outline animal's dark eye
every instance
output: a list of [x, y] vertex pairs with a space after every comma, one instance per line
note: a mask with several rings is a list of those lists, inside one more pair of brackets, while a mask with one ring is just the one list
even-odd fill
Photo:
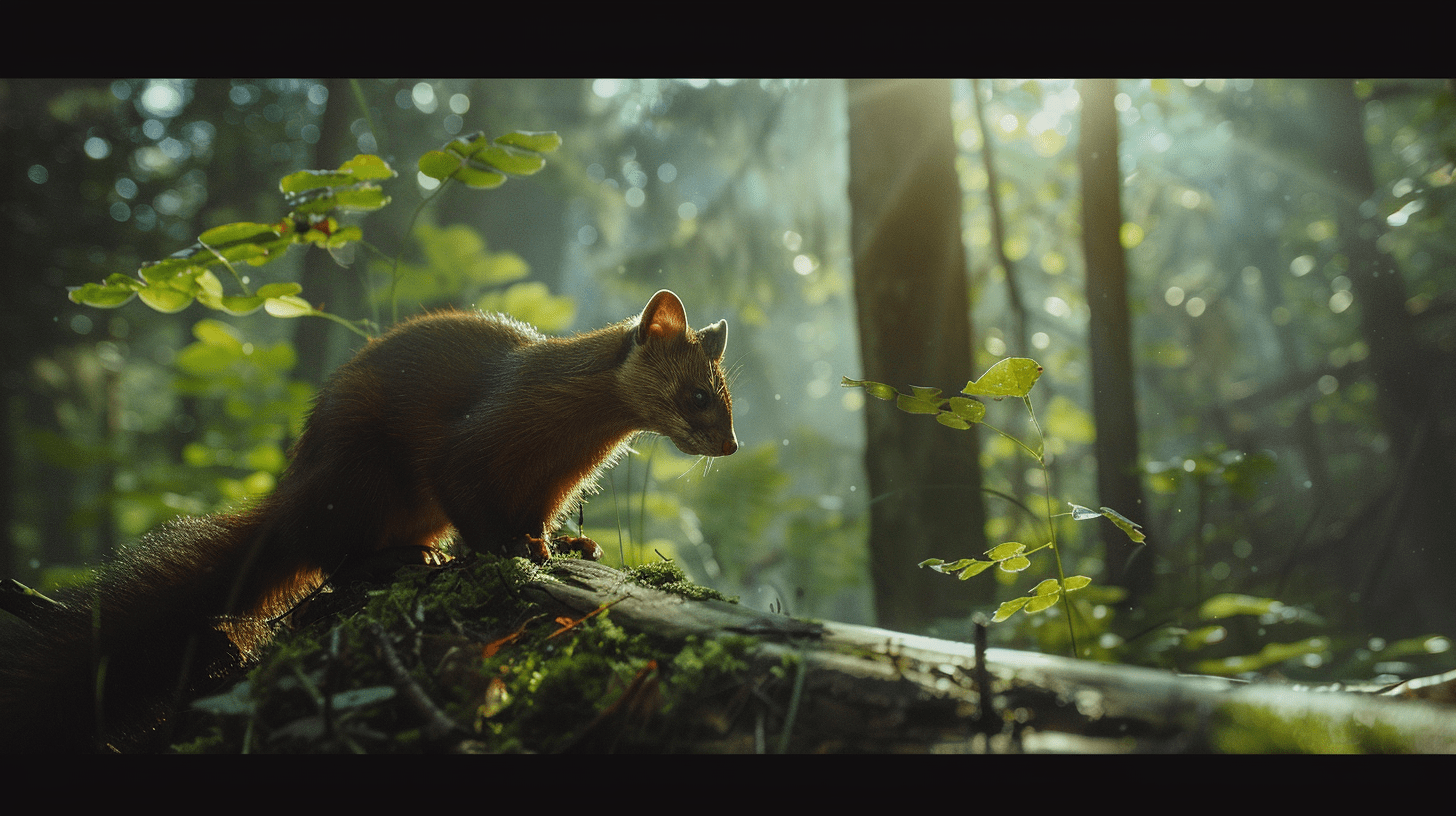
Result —
[[709, 398], [707, 393], [701, 389], [696, 389], [692, 395], [692, 399], [694, 406], [698, 409], [707, 409], [709, 402]]

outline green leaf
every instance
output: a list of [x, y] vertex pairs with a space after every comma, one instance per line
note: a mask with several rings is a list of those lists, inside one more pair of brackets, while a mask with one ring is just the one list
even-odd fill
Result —
[[115, 308], [125, 304], [135, 297], [139, 291], [145, 288], [145, 284], [122, 273], [112, 273], [103, 284], [89, 283], [79, 287], [70, 287], [68, 297], [73, 302], [100, 308]]
[[972, 423], [960, 418], [953, 414], [949, 413], [938, 413], [936, 416], [936, 421], [941, 424], [948, 427], [959, 430], [967, 430], [972, 427]]
[[280, 182], [280, 190], [287, 195], [294, 195], [316, 189], [331, 187], [348, 187], [365, 182], [393, 178], [398, 174], [380, 157], [368, 154], [359, 154], [333, 171], [309, 170], [295, 172], [284, 177]]
[[1104, 506], [1100, 508], [1102, 514], [1108, 518], [1135, 543], [1143, 543], [1147, 537], [1141, 532], [1139, 525], [1112, 509]]
[[70, 288], [68, 296], [74, 303], [100, 308], [117, 308], [131, 301], [138, 293], [133, 290], [122, 290], [106, 287], [95, 283]]
[[294, 201], [293, 213], [311, 216], [321, 216], [338, 210], [357, 212], [367, 212], [377, 210], [388, 204], [390, 200], [377, 186], [370, 184], [349, 188], [332, 189], [326, 194], [309, 198], [305, 201]]
[[1200, 609], [1200, 617], [1207, 619], [1219, 619], [1239, 615], [1263, 615], [1283, 605], [1279, 600], [1227, 593], [1214, 596], [1203, 603]]
[[1023, 571], [1031, 566], [1031, 561], [1027, 558], [1023, 556], [1017, 556], [1005, 560], [999, 563], [999, 567], [1003, 572], [1012, 573]]
[[281, 318], [291, 318], [312, 315], [317, 313], [312, 306], [305, 300], [295, 295], [290, 295], [279, 297], [271, 297], [266, 300], [264, 307], [268, 314]]
[[250, 362], [260, 370], [277, 372], [281, 374], [292, 370], [297, 362], [297, 353], [292, 344], [287, 342], [280, 342], [269, 347], [255, 346], [250, 357]]
[[190, 293], [162, 286], [151, 286], [141, 290], [138, 294], [142, 301], [151, 308], [159, 312], [170, 314], [180, 312], [192, 303], [194, 296]]
[[452, 177], [473, 188], [486, 189], [497, 187], [507, 179], [506, 174], [527, 175], [536, 173], [545, 166], [545, 159], [539, 153], [557, 149], [562, 142], [556, 133], [536, 133], [516, 132], [502, 137], [490, 143], [482, 131], [467, 136], [456, 138], [437, 151], [432, 151], [422, 156], [419, 163], [420, 171], [428, 176], [442, 181]]
[[1191, 651], [1210, 645], [1222, 642], [1228, 638], [1228, 630], [1222, 626], [1214, 625], [1200, 628], [1187, 633], [1182, 639], [1181, 646], [1185, 649]]
[[233, 363], [242, 358], [242, 348], [211, 344], [204, 341], [200, 341], [188, 345], [179, 351], [175, 359], [176, 366], [186, 374], [196, 377], [209, 378], [227, 371]]
[[946, 562], [940, 559], [928, 559], [919, 564], [920, 567], [927, 567], [943, 574], [958, 574], [959, 579], [964, 580], [980, 573], [992, 566], [994, 562], [982, 561], [971, 559], [961, 559], [951, 562]]
[[500, 173], [478, 166], [472, 165], [467, 163], [456, 170], [452, 175], [466, 185], [476, 189], [492, 189], [504, 183], [507, 177]]
[[398, 175], [386, 161], [377, 155], [367, 154], [358, 154], [352, 159], [346, 162], [339, 168], [340, 172], [346, 172], [360, 180], [381, 180], [395, 177]]
[[322, 243], [326, 248], [334, 248], [341, 247], [349, 243], [363, 240], [362, 228], [356, 225], [349, 225], [336, 230]]
[[301, 170], [287, 175], [280, 180], [280, 191], [285, 194], [296, 194], [316, 189], [344, 186], [352, 184], [356, 181], [351, 173], [335, 171]]
[[113, 287], [126, 288], [132, 291], [138, 291], [145, 286], [143, 283], [123, 273], [114, 273], [105, 278], [104, 285], [108, 287]]
[[472, 157], [473, 161], [486, 163], [504, 172], [516, 175], [528, 175], [536, 173], [545, 166], [545, 159], [537, 153], [524, 151], [510, 147], [493, 146], [478, 152]]
[[486, 137], [484, 131], [477, 131], [469, 135], [457, 137], [445, 145], [444, 149], [457, 154], [467, 159], [490, 145]]
[[1081, 589], [1087, 587], [1092, 583], [1092, 579], [1087, 576], [1076, 575], [1066, 579], [1065, 584], [1065, 591], [1069, 592]]
[[1033, 360], [1026, 358], [1008, 358], [1000, 361], [994, 365], [980, 378], [967, 384], [962, 393], [974, 396], [1005, 397], [1026, 397], [1042, 372], [1042, 367]]
[[499, 145], [507, 145], [522, 148], [540, 153], [545, 153], [554, 151], [562, 145], [562, 139], [556, 131], [537, 132], [515, 131], [496, 138], [495, 143]]
[[182, 456], [184, 463], [191, 467], [207, 467], [215, 464], [215, 455], [212, 449], [198, 442], [189, 442], [183, 447]]
[[948, 408], [956, 417], [969, 423], [978, 423], [983, 420], [986, 412], [985, 404], [978, 400], [961, 397], [954, 397], [949, 400]]
[[1060, 593], [1061, 589], [1059, 582], [1055, 579], [1046, 579], [1038, 583], [1038, 584], [1033, 590], [1033, 594], [1038, 596], [1056, 593]]
[[[164, 284], [183, 274], [189, 274], [201, 269], [210, 261], [215, 261], [215, 257], [197, 244], [192, 247], [181, 251], [161, 261], [145, 263], [138, 270], [143, 280], [148, 284]], [[199, 263], [196, 255], [206, 252], [207, 257]]]
[[212, 228], [204, 233], [197, 243], [162, 260], [142, 264], [139, 271], [143, 280], [150, 284], [167, 284], [176, 289], [196, 295], [207, 294], [214, 308], [219, 307], [215, 299], [221, 297], [221, 287], [213, 288], [204, 282], [205, 291], [199, 292], [191, 288], [192, 284], [177, 285], [176, 279], [189, 276], [196, 280], [207, 268], [225, 261], [229, 262], [246, 261], [251, 265], [258, 266], [280, 257], [293, 240], [293, 236], [279, 234], [286, 226], [238, 222]]
[[894, 400], [899, 392], [894, 388], [885, 384], [871, 381], [860, 381], [842, 376], [841, 387], [863, 387], [870, 396], [883, 400]]
[[214, 308], [235, 316], [246, 316], [254, 313], [263, 306], [266, 299], [259, 296], [224, 296], [218, 299]]
[[194, 277], [194, 282], [199, 290], [196, 294], [200, 299], [205, 297], [214, 303], [222, 296], [223, 290], [221, 282], [214, 273], [205, 269]]
[[221, 225], [210, 229], [199, 235], [199, 243], [218, 248], [238, 242], [255, 242], [261, 240], [271, 241], [277, 238], [278, 234], [274, 225], [261, 224], [248, 222], [238, 222]]
[[915, 414], [936, 414], [940, 413], [939, 403], [904, 394], [900, 394], [896, 401], [897, 408], [905, 412]]
[[992, 619], [993, 622], [1002, 622], [1008, 619], [1033, 599], [1028, 596], [1024, 596], [1004, 602], [1000, 605]]
[[965, 580], [981, 573], [993, 566], [994, 562], [971, 560], [970, 564], [960, 571], [959, 580]]
[[333, 197], [337, 209], [358, 212], [368, 212], [377, 210], [387, 205], [391, 199], [377, 186], [370, 184], [338, 191]]
[[242, 346], [242, 340], [235, 328], [226, 323], [209, 318], [198, 321], [193, 327], [193, 334], [200, 341], [205, 344], [241, 350]]
[[243, 460], [243, 466], [250, 469], [278, 473], [282, 472], [288, 460], [282, 449], [277, 444], [269, 443], [262, 443], [247, 452]]
[[942, 402], [939, 398], [942, 390], [938, 388], [915, 386], [911, 386], [911, 395], [918, 400], [937, 403]]
[[1103, 517], [1108, 518], [1135, 543], [1143, 543], [1147, 537], [1140, 531], [1140, 525], [1130, 520], [1111, 508], [1103, 507], [1095, 511], [1089, 508], [1069, 502], [1069, 505], [1072, 509], [1072, 518], [1077, 521], [1081, 521]]
[[1061, 599], [1061, 593], [1053, 593], [1051, 594], [1039, 595], [1030, 599], [1025, 607], [1025, 611], [1029, 614], [1046, 610], [1056, 605]]
[[[369, 187], [376, 186], [365, 182], [394, 178], [397, 174], [382, 158], [368, 154], [359, 154], [333, 171], [307, 170], [292, 173], [280, 180], [280, 190], [287, 196], [298, 196], [313, 190], [332, 188]], [[318, 212], [317, 208], [306, 211]], [[314, 200], [308, 199], [311, 207]]]
[[1231, 657], [1213, 660], [1203, 661], [1194, 665], [1195, 671], [1208, 674], [1233, 675], [1254, 671], [1258, 671], [1290, 659], [1312, 654], [1321, 654], [1329, 650], [1330, 639], [1322, 636], [1316, 636], [1293, 643], [1270, 643], [1265, 645], [1257, 655]]
[[256, 295], [263, 298], [280, 297], [299, 294], [302, 290], [302, 286], [298, 283], [294, 282], [277, 282], [279, 283], [268, 284], [261, 287], [256, 291]]
[[1025, 544], [1018, 542], [1005, 542], [986, 552], [989, 558], [996, 561], [1003, 560], [1021, 554], [1025, 551]]
[[434, 150], [426, 153], [420, 157], [418, 164], [419, 170], [425, 175], [443, 182], [461, 167], [461, 159], [458, 155], [438, 150]]
[[[476, 308], [487, 313], [496, 312], [517, 316], [525, 322], [547, 331], [564, 331], [574, 318], [575, 306], [572, 298], [553, 296], [544, 282], [536, 281], [526, 281], [512, 284], [505, 289], [486, 294], [476, 301]], [[515, 267], [515, 262], [505, 264], [492, 274], [515, 274], [510, 270]], [[508, 256], [520, 261], [515, 255]]]

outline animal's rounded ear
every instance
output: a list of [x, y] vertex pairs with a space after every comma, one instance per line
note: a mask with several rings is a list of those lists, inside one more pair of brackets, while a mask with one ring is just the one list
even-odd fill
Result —
[[681, 301], [673, 292], [664, 289], [656, 293], [648, 303], [640, 316], [637, 339], [638, 343], [645, 343], [649, 336], [664, 338], [685, 334], [688, 328], [684, 308]]
[[703, 350], [710, 360], [716, 361], [720, 360], [725, 350], [728, 328], [727, 320], [722, 320], [697, 332]]

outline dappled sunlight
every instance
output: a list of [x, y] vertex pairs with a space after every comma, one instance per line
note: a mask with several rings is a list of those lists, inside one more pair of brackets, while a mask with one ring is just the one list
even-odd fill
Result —
[[[1450, 240], [1456, 135], [1451, 89], [1443, 80], [1048, 79], [854, 81], [785, 79], [140, 79], [95, 81], [9, 80], [15, 118], [11, 395], [16, 565], [32, 580], [55, 562], [96, 563], [113, 545], [169, 516], [240, 507], [276, 485], [314, 389], [369, 336], [416, 312], [503, 311], [554, 335], [620, 322], [661, 288], [681, 293], [695, 327], [727, 318], [733, 333], [724, 358], [742, 450], [705, 470], [642, 437], [568, 526], [611, 531], [632, 559], [653, 560], [656, 541], [692, 575], [774, 611], [874, 623], [886, 571], [921, 572], [891, 551], [933, 545], [960, 559], [985, 532], [1037, 547], [1056, 535], [1070, 574], [1091, 577], [1077, 611], [1084, 656], [1177, 668], [1275, 671], [1301, 679], [1449, 668], [1451, 651], [1421, 646], [1456, 624], [1448, 598], [1456, 563], [1447, 551], [1453, 430], [1450, 416], [1456, 248]], [[1034, 585], [1008, 575], [970, 590], [951, 584], [902, 594], [906, 617], [964, 634], [966, 618]], [[1101, 520], [1042, 510], [1043, 492], [1096, 509], [1120, 479], [1143, 491], [1120, 510], [1147, 528], [1147, 544], [1125, 552], [1104, 540]], [[1010, 357], [1045, 368], [1033, 406], [1014, 395], [961, 393], [969, 379]], [[1065, 653], [1066, 626], [1037, 611], [991, 628], [993, 644]], [[903, 388], [940, 436], [911, 437], [896, 409], [844, 380]], [[987, 517], [932, 534], [910, 529], [980, 505]], [[1000, 412], [1019, 445], [966, 417]], [[1120, 583], [1144, 568], [1148, 593], [1119, 598]], [[599, 395], [550, 392], [540, 398], [596, 407]], [[540, 167], [533, 139], [547, 135], [561, 147]], [[396, 405], [411, 400], [382, 375], [376, 387]]]

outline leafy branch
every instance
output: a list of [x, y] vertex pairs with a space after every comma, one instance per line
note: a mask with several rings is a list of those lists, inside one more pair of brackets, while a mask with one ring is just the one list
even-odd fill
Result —
[[[281, 178], [279, 187], [289, 211], [275, 223], [236, 222], [215, 227], [202, 233], [194, 245], [162, 260], [142, 264], [136, 277], [116, 272], [103, 281], [70, 288], [69, 297], [75, 303], [101, 308], [117, 308], [137, 298], [157, 312], [177, 313], [194, 303], [240, 317], [262, 309], [278, 318], [314, 316], [332, 320], [365, 337], [365, 321], [353, 322], [315, 308], [302, 295], [302, 286], [295, 282], [268, 283], [253, 291], [235, 265], [262, 266], [281, 258], [296, 244], [313, 244], [335, 253], [356, 242], [365, 245], [362, 227], [340, 222], [347, 214], [375, 212], [391, 202], [378, 183], [399, 174], [378, 155], [359, 154], [335, 170], [301, 170]], [[426, 153], [419, 161], [420, 172], [442, 183], [413, 213], [411, 226], [424, 206], [453, 179], [480, 190], [501, 186], [509, 175], [533, 175], [545, 166], [544, 155], [562, 145], [558, 134], [515, 131], [491, 141], [481, 132], [452, 140], [441, 149]], [[227, 269], [235, 292], [230, 294], [213, 268]], [[398, 281], [398, 256], [395, 257], [391, 301]]]
[[[841, 378], [843, 387], [860, 387], [877, 399], [895, 401], [897, 408], [908, 413], [931, 415], [941, 424], [961, 431], [980, 424], [1009, 440], [1037, 461], [1044, 478], [1048, 540], [1030, 549], [1022, 542], [1005, 542], [985, 552], [989, 560], [963, 559], [949, 562], [931, 558], [918, 565], [946, 574], [955, 574], [963, 581], [994, 566], [1006, 573], [1021, 572], [1031, 566], [1030, 555], [1043, 549], [1052, 549], [1058, 578], [1041, 581], [1030, 593], [1001, 604], [992, 620], [1000, 623], [1018, 612], [1035, 613], [1056, 606], [1067, 593], [1090, 586], [1091, 578], [1080, 575], [1066, 577], [1057, 543], [1055, 517], [1052, 506], [1050, 473], [1045, 458], [1045, 437], [1028, 396], [1044, 369], [1032, 359], [1010, 357], [997, 363], [980, 378], [969, 382], [958, 397], [942, 398], [940, 389], [912, 386], [908, 394], [882, 383]], [[1039, 441], [1036, 447], [984, 421], [986, 409], [983, 396], [998, 401], [1007, 397], [1018, 397], [1025, 406]], [[1112, 521], [1134, 541], [1140, 543], [1145, 539], [1137, 525], [1106, 506], [1096, 511], [1072, 503], [1071, 518], [1081, 520], [1103, 516]], [[1074, 657], [1078, 653], [1075, 628], [1069, 603], [1064, 608]]]

